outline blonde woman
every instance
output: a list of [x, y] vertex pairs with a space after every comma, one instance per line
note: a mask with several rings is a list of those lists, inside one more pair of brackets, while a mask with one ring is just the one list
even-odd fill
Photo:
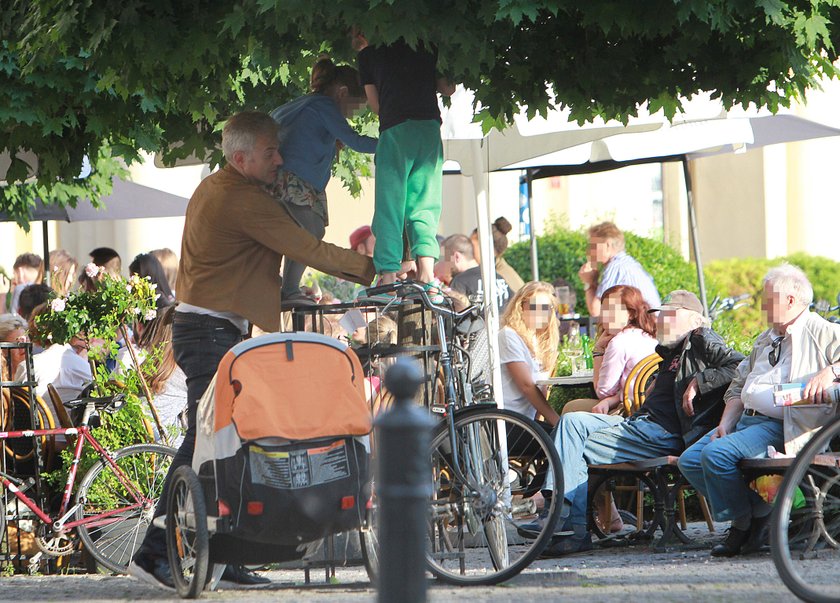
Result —
[[57, 297], [65, 297], [71, 290], [75, 282], [78, 270], [78, 262], [67, 250], [61, 249], [55, 249], [50, 252], [49, 257], [49, 266], [51, 274], [50, 285], [56, 293]]
[[557, 360], [559, 340], [559, 329], [557, 316], [558, 302], [551, 284], [543, 282], [529, 282], [522, 287], [507, 304], [501, 320], [502, 327], [499, 334], [499, 351], [502, 374], [502, 392], [504, 407], [532, 418], [539, 414], [552, 427], [558, 422], [559, 416], [548, 404], [543, 390], [536, 385], [536, 381], [549, 375]]

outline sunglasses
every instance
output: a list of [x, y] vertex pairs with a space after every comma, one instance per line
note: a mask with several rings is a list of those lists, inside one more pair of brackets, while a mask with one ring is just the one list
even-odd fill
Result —
[[778, 363], [780, 358], [781, 350], [782, 343], [784, 338], [783, 336], [779, 336], [772, 341], [771, 346], [772, 348], [769, 354], [768, 358], [771, 366], [775, 367]]
[[550, 311], [554, 307], [550, 304], [538, 304], [532, 302], [528, 304], [528, 308], [532, 311], [539, 311], [537, 310], [545, 311]]

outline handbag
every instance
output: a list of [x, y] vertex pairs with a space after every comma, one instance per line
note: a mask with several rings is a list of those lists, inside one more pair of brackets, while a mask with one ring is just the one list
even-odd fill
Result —
[[785, 443], [785, 454], [793, 456], [797, 455], [816, 432], [831, 420], [838, 412], [838, 406], [837, 401], [829, 404], [797, 404], [784, 407], [784, 415], [783, 424]]

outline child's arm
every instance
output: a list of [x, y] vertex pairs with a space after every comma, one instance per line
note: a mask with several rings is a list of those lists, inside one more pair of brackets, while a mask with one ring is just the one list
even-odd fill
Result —
[[375, 85], [371, 84], [366, 84], [364, 87], [367, 99], [367, 103], [371, 111], [378, 115], [379, 113], [379, 102], [378, 91]]
[[437, 80], [437, 91], [442, 95], [447, 97], [451, 96], [455, 93], [456, 89], [456, 85], [452, 83], [445, 77], [439, 77]]

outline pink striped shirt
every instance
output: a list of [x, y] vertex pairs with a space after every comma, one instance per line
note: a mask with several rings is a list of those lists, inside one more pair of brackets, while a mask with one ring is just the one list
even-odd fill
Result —
[[623, 398], [623, 388], [627, 377], [639, 361], [655, 352], [657, 340], [642, 330], [634, 327], [628, 327], [623, 330], [613, 337], [608, 344], [603, 357], [596, 390], [597, 398], [602, 399], [617, 393]]

